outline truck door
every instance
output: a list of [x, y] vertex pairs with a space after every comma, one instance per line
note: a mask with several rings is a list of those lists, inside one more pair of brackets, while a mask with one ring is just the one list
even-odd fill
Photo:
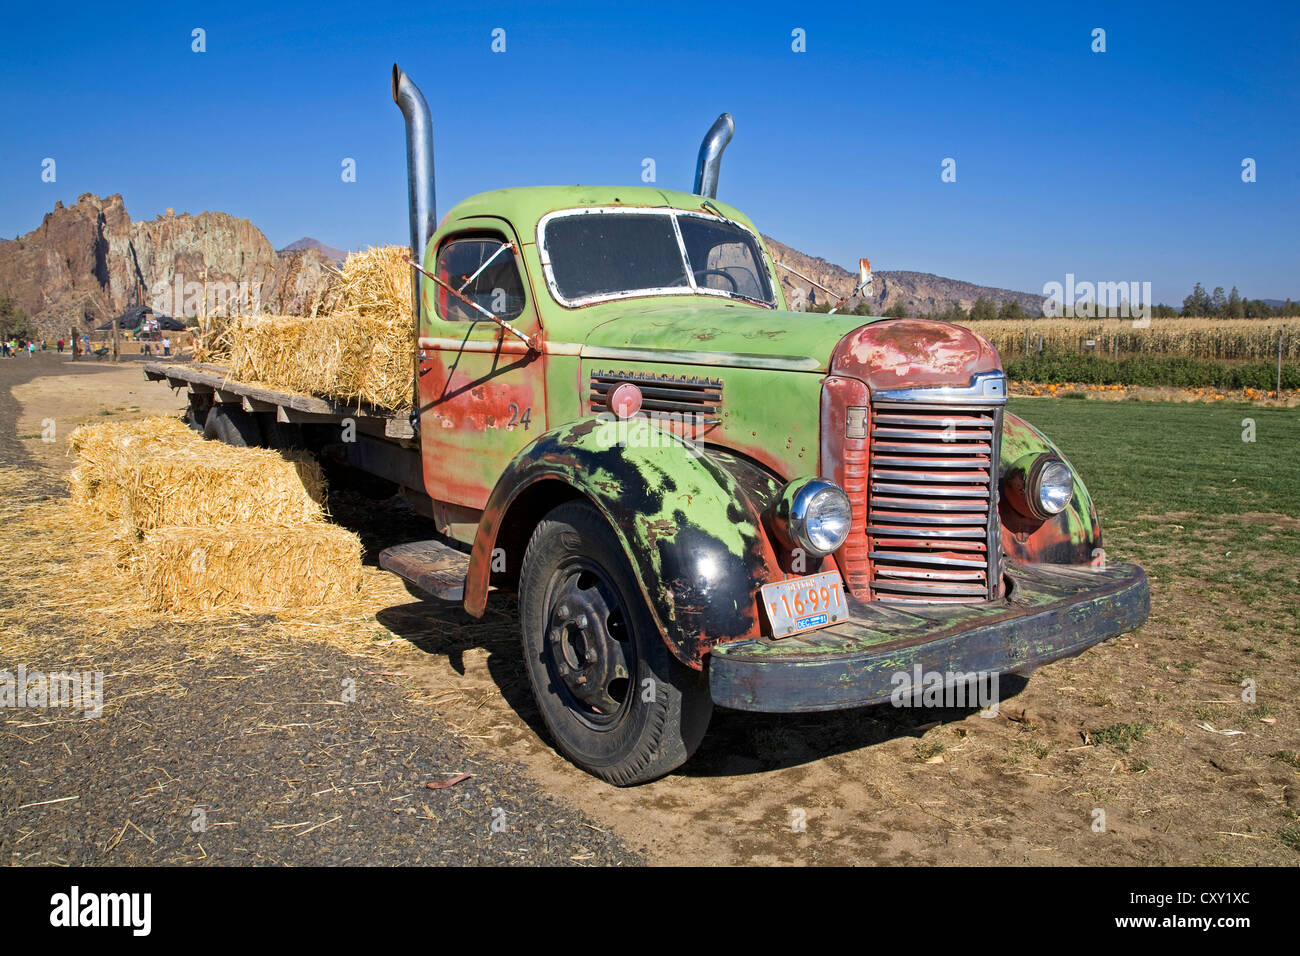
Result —
[[[517, 452], [546, 429], [543, 357], [442, 285], [423, 278], [420, 348], [420, 434], [426, 492], [436, 501], [481, 511], [500, 475]], [[535, 337], [540, 331], [536, 305], [531, 299], [514, 232], [500, 220], [472, 221], [441, 239], [436, 249], [435, 276], [474, 303], [500, 317], [525, 334]]]

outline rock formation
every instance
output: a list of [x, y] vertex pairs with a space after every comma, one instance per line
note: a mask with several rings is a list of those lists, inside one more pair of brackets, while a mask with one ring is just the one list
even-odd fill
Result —
[[276, 312], [309, 313], [319, 306], [334, 272], [323, 255], [313, 249], [276, 254], [267, 237], [248, 220], [217, 212], [174, 215], [172, 209], [152, 220], [132, 222], [119, 195], [100, 198], [87, 192], [70, 208], [58, 202], [36, 230], [0, 245], [0, 289], [13, 297], [47, 339], [66, 333], [70, 327], [89, 330], [134, 305], [148, 304], [160, 313], [189, 319], [201, 314], [260, 311], [263, 305]]

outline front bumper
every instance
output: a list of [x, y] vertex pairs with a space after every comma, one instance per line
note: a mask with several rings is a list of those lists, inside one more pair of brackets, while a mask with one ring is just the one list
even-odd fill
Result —
[[1137, 628], [1149, 614], [1149, 593], [1145, 573], [1137, 565], [1117, 564], [1102, 568], [1072, 565], [1013, 565], [1007, 569], [1007, 594], [1003, 601], [981, 604], [908, 604], [850, 601], [851, 621], [795, 637], [741, 641], [712, 648], [708, 664], [711, 695], [716, 704], [736, 709], [763, 712], [809, 712], [851, 708], [890, 700], [899, 672], [973, 673], [1010, 673], [1027, 671], [1061, 658], [1077, 655], [1096, 643]]

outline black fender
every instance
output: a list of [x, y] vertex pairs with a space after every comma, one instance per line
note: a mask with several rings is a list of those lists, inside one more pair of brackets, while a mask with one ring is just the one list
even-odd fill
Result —
[[583, 496], [605, 516], [621, 543], [656, 624], [672, 652], [683, 663], [699, 670], [709, 649], [720, 643], [760, 636], [759, 586], [784, 576], [763, 524], [763, 514], [783, 483], [750, 462], [725, 453], [713, 453], [642, 417], [622, 422], [601, 417], [570, 423], [546, 432], [521, 451], [499, 479], [482, 515], [472, 550], [464, 597], [465, 610], [476, 618], [485, 612], [493, 556], [504, 528], [522, 528], [524, 544], [547, 503]]

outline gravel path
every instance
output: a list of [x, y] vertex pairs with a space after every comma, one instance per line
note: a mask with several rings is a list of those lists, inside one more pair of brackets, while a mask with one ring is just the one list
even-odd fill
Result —
[[[385, 671], [379, 660], [313, 642], [259, 658], [228, 653], [199, 658], [187, 652], [207, 625], [177, 624], [141, 631], [133, 644], [106, 649], [105, 699], [113, 705], [97, 720], [65, 708], [4, 708], [0, 717], [0, 860], [12, 865], [303, 864], [480, 864], [617, 865], [643, 862], [617, 839], [531, 784], [520, 766], [478, 749], [428, 712], [428, 704], [405, 690], [406, 677]], [[0, 464], [31, 470], [30, 494], [61, 494], [61, 477], [38, 467], [14, 433], [18, 412], [9, 389], [36, 374], [70, 374], [71, 365], [42, 358], [0, 361]], [[0, 672], [54, 667], [50, 662], [18, 659], [0, 635]], [[450, 781], [463, 774], [470, 776], [445, 788], [429, 789], [425, 783]], [[73, 374], [93, 375], [109, 366], [84, 365]], [[260, 622], [250, 618], [237, 626], [256, 629]]]

